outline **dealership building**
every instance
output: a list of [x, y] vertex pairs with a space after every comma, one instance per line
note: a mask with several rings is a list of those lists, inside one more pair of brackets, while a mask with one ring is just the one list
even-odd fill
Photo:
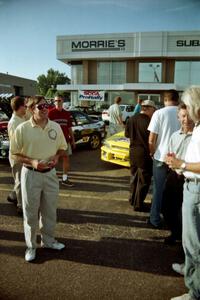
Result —
[[123, 99], [123, 103], [129, 104], [135, 104], [137, 98], [147, 99], [151, 99], [157, 102], [162, 101], [163, 95], [166, 90], [175, 89], [181, 92], [191, 84], [200, 85], [200, 30], [196, 31], [144, 32], [82, 35], [75, 35], [57, 36], [57, 59], [71, 66], [71, 84], [57, 86], [59, 90], [64, 90], [70, 92], [72, 105], [89, 104], [96, 103], [97, 107], [103, 104], [112, 104], [115, 96], [120, 95]]
[[9, 98], [13, 96], [26, 95], [32, 96], [36, 94], [36, 87], [37, 83], [36, 81], [12, 75], [3, 73], [0, 73], [0, 98]]

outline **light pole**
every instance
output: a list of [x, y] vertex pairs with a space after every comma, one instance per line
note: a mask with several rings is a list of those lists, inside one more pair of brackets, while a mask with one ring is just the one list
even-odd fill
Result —
[[149, 68], [150, 66], [153, 70], [154, 74], [154, 82], [159, 82], [159, 78], [157, 72], [156, 73], [157, 68], [161, 67], [160, 66], [158, 63], [155, 67], [153, 64], [149, 64]]

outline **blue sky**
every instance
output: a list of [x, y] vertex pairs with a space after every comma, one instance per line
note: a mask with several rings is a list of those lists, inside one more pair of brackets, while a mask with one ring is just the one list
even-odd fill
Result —
[[56, 59], [56, 35], [84, 34], [151, 31], [159, 31], [200, 30], [200, 0], [0, 0], [0, 72], [36, 80], [39, 75], [46, 74], [49, 67], [65, 73], [70, 77], [70, 68], [66, 65]]

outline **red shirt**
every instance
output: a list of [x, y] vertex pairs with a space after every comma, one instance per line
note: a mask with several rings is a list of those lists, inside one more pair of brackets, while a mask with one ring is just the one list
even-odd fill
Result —
[[61, 127], [62, 129], [67, 142], [71, 142], [71, 138], [69, 130], [72, 126], [71, 116], [70, 112], [66, 111], [67, 110], [62, 109], [62, 111], [60, 111], [56, 108], [54, 108], [50, 110], [48, 114], [50, 120], [57, 122]]

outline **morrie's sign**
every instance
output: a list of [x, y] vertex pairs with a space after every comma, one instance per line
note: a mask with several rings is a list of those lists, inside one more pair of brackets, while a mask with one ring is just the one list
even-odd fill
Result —
[[89, 51], [120, 51], [125, 49], [126, 43], [124, 39], [106, 39], [102, 40], [88, 40], [72, 41], [71, 44], [72, 52]]
[[79, 90], [78, 93], [78, 100], [83, 101], [83, 100], [88, 101], [104, 101], [104, 97], [105, 93], [104, 91], [93, 91], [83, 90]]
[[177, 40], [176, 43], [177, 47], [196, 47], [200, 46], [200, 40], [196, 40], [197, 39], [193, 40]]

